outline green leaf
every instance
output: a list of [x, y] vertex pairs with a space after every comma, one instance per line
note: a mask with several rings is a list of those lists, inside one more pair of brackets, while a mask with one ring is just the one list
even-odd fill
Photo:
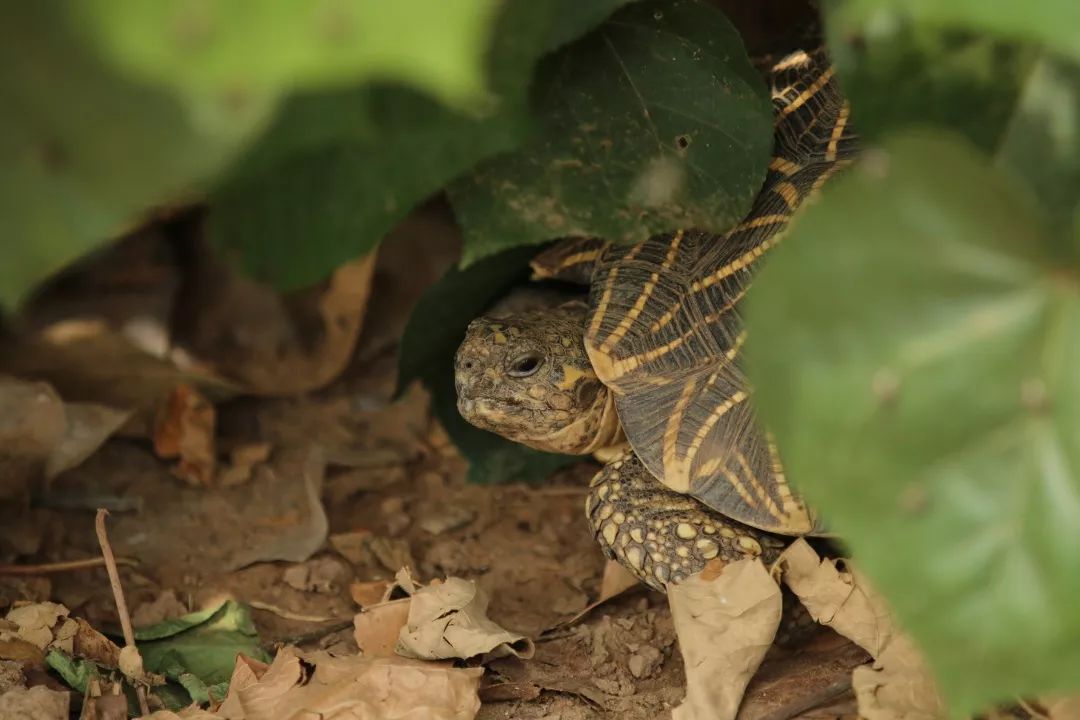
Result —
[[0, 96], [4, 110], [0, 117], [0, 268], [0, 303], [16, 305], [33, 285], [123, 229], [125, 225], [154, 204], [171, 202], [218, 171], [232, 156], [237, 145], [255, 128], [241, 122], [209, 131], [197, 127], [176, 100], [164, 92], [126, 82], [112, 74], [81, 42], [65, 21], [63, 5], [53, 0], [10, 4], [0, 25]]
[[1080, 248], [1075, 244], [1078, 206], [1080, 202], [1080, 64], [1061, 60], [1045, 55], [1037, 63], [1028, 77], [1012, 123], [1000, 146], [997, 158], [1003, 168], [1025, 181], [1033, 204], [1039, 208], [1051, 224], [1052, 238], [1058, 255], [1067, 258], [1080, 256]]
[[924, 24], [952, 30], [966, 30], [984, 32], [1004, 38], [1043, 45], [1080, 60], [1080, 35], [1075, 31], [1080, 25], [1080, 5], [1071, 0], [1031, 0], [1021, 3], [972, 0], [846, 0], [847, 12], [862, 23], [887, 30], [909, 16]]
[[502, 115], [480, 120], [451, 110], [404, 88], [365, 89], [297, 98], [289, 102], [265, 138], [241, 162], [213, 195], [210, 232], [217, 245], [230, 257], [236, 257], [246, 272], [285, 291], [317, 283], [337, 266], [369, 252], [418, 202], [438, 189], [448, 179], [470, 167], [479, 156], [513, 146], [522, 130], [513, 119]]
[[830, 54], [852, 106], [852, 121], [862, 136], [873, 139], [899, 126], [934, 124], [959, 132], [986, 151], [995, 149], [1007, 130], [1035, 55], [1034, 50], [1000, 40], [965, 32], [949, 32], [900, 16], [890, 23], [877, 26], [858, 12], [859, 0], [846, 0], [833, 4], [827, 16]]
[[247, 607], [233, 601], [228, 601], [220, 606], [137, 630], [135, 636], [145, 667], [148, 671], [162, 674], [184, 686], [195, 699], [203, 699], [209, 692], [211, 686], [228, 681], [233, 671], [236, 655], [242, 653], [269, 663], [270, 657], [260, 648], [258, 635]]
[[93, 0], [72, 5], [73, 13], [116, 66], [140, 80], [173, 88], [200, 105], [223, 106], [270, 101], [288, 90], [366, 81], [394, 81], [409, 85], [465, 110], [486, 95], [482, 62], [498, 1], [444, 2], [440, 0], [399, 0], [391, 3], [353, 2], [346, 0], [301, 0], [285, 3], [239, 0], [221, 3], [210, 0]]
[[748, 359], [763, 417], [776, 434], [791, 477], [851, 547], [857, 561], [887, 595], [903, 624], [923, 647], [956, 714], [985, 708], [989, 702], [1078, 688], [1080, 604], [1080, 411], [1080, 266], [1056, 264], [1030, 206], [985, 158], [954, 138], [932, 134], [908, 135], [891, 140], [834, 183], [796, 222], [791, 234], [766, 267], [750, 295]]
[[481, 315], [494, 302], [527, 277], [527, 263], [536, 252], [533, 247], [514, 249], [486, 259], [463, 270], [452, 267], [439, 282], [427, 289], [411, 315], [404, 333], [399, 354], [398, 387], [400, 392], [415, 380], [420, 380], [431, 394], [435, 414], [459, 450], [470, 463], [469, 481], [479, 483], [487, 483], [542, 479], [558, 468], [581, 459], [576, 457], [539, 452], [470, 425], [457, 413], [453, 358], [469, 323]]
[[46, 664], [60, 675], [61, 679], [69, 686], [81, 693], [85, 693], [91, 679], [101, 676], [98, 666], [91, 661], [83, 659], [76, 659], [56, 649], [51, 649], [46, 655]]
[[484, 163], [449, 189], [466, 237], [463, 264], [516, 245], [539, 243], [565, 235], [598, 235], [625, 242], [642, 240], [656, 232], [687, 225], [723, 229], [745, 214], [762, 181], [772, 144], [771, 106], [763, 82], [749, 63], [737, 32], [718, 10], [695, 0], [653, 1], [630, 4], [592, 33], [542, 62], [531, 101], [542, 122], [541, 135], [521, 150]]
[[524, 93], [533, 64], [544, 51], [583, 32], [623, 0], [591, 4], [588, 11], [560, 12], [567, 3], [534, 3], [519, 0], [508, 2], [499, 17], [487, 64], [491, 85], [500, 99], [497, 107], [481, 115], [450, 108], [405, 87], [376, 86], [304, 95], [290, 99], [264, 137], [246, 155], [214, 194], [210, 234], [227, 255], [236, 257], [249, 274], [289, 291], [317, 282], [342, 263], [369, 252], [414, 206], [483, 158], [515, 147], [529, 130]]

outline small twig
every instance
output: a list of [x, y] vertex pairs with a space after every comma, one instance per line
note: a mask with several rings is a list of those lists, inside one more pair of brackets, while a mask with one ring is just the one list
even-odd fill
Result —
[[[0, 575], [38, 575], [97, 568], [107, 565], [103, 556], [84, 559], [35, 564], [0, 564]], [[116, 565], [137, 566], [138, 561], [128, 558], [115, 558]]]
[[[105, 520], [109, 513], [105, 508], [99, 508], [96, 515], [95, 529], [109, 578], [126, 645], [135, 649], [134, 632], [121, 585], [116, 560], [111, 548], [106, 531]], [[149, 715], [149, 707], [147, 701], [145, 689], [140, 683], [136, 682], [135, 687], [141, 713], [145, 715]]]
[[320, 616], [297, 613], [288, 610], [274, 605], [256, 600], [251, 600], [246, 603], [251, 607], [260, 610], [267, 611], [286, 619], [302, 622], [322, 623], [338, 619], [334, 617]]
[[1022, 698], [1017, 697], [1016, 700], [1017, 705], [1025, 711], [1035, 720], [1049, 720], [1049, 716], [1045, 713], [1035, 709], [1032, 705]]
[[265, 642], [260, 647], [270, 653], [278, 647], [288, 645], [298, 645], [320, 639], [337, 632], [350, 628], [353, 624], [353, 619], [339, 621], [335, 623], [309, 632]]

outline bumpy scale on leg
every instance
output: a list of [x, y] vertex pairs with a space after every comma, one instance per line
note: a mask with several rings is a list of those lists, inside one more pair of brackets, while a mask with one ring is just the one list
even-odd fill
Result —
[[693, 498], [668, 489], [655, 479], [632, 452], [627, 451], [604, 467], [594, 478], [586, 502], [586, 513], [606, 556], [621, 563], [643, 582], [663, 592], [668, 581], [676, 583], [702, 570], [708, 561], [718, 557], [729, 563], [747, 557], [761, 557], [766, 564], [773, 563], [791, 539], [770, 534], [725, 518]]

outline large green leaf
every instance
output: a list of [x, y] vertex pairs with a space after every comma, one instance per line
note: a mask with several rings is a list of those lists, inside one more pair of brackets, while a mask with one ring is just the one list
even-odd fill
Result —
[[431, 394], [436, 415], [457, 447], [470, 462], [469, 477], [470, 482], [486, 483], [544, 479], [554, 470], [580, 458], [536, 451], [470, 425], [458, 414], [454, 384], [453, 356], [464, 337], [467, 325], [527, 276], [527, 263], [535, 253], [535, 248], [526, 247], [512, 250], [485, 259], [464, 270], [453, 268], [437, 283], [426, 291], [411, 315], [403, 336], [399, 357], [398, 387], [400, 391], [416, 380], [420, 380]]
[[539, 3], [516, 0], [506, 2], [498, 19], [486, 66], [498, 104], [479, 113], [453, 109], [402, 86], [361, 87], [296, 97], [289, 101], [266, 135], [250, 150], [214, 195], [210, 231], [218, 245], [256, 276], [286, 290], [301, 287], [320, 280], [341, 263], [367, 252], [418, 203], [481, 159], [517, 146], [529, 129], [525, 92], [533, 65], [541, 54], [578, 36], [626, 0], [606, 0], [569, 13], [561, 12], [572, 2]]
[[1001, 165], [1016, 177], [1024, 180], [1033, 204], [1047, 216], [1056, 253], [1064, 258], [1080, 256], [1080, 245], [1077, 241], [1077, 214], [1080, 201], [1080, 64], [1061, 60], [1045, 55], [1035, 65], [1026, 82], [1012, 123], [999, 147], [998, 158]]
[[136, 630], [135, 637], [147, 671], [163, 674], [168, 679], [179, 683], [197, 700], [206, 701], [211, 691], [222, 691], [222, 683], [227, 683], [233, 670], [237, 653], [242, 653], [269, 663], [270, 657], [260, 648], [258, 634], [246, 607], [230, 600], [219, 606]]
[[542, 122], [541, 135], [519, 151], [485, 162], [449, 189], [466, 237], [465, 264], [505, 248], [542, 242], [563, 235], [598, 235], [621, 241], [639, 241], [653, 233], [687, 225], [723, 229], [744, 215], [761, 183], [771, 146], [772, 111], [764, 84], [749, 63], [737, 32], [719, 11], [697, 0], [654, 0], [625, 7], [594, 32], [542, 62], [531, 101]]
[[62, 5], [54, 0], [6, 5], [0, 35], [0, 158], [0, 303], [16, 304], [36, 282], [120, 231], [134, 217], [154, 204], [169, 202], [212, 175], [231, 158], [238, 143], [254, 128], [244, 122], [219, 128], [212, 134], [198, 128], [171, 95], [118, 79], [82, 44], [65, 21]]
[[854, 551], [857, 560], [885, 592], [904, 623], [925, 650], [955, 712], [970, 712], [992, 701], [1080, 687], [1080, 604], [1080, 372], [1080, 267], [1057, 262], [1030, 206], [989, 162], [959, 140], [929, 133], [903, 136], [870, 153], [803, 215], [763, 272], [749, 298], [749, 363], [765, 420], [775, 432], [792, 477]]
[[416, 88], [466, 110], [484, 97], [486, 91], [482, 63], [498, 0], [447, 2], [440, 0], [397, 0], [393, 2], [353, 2], [349, 0], [294, 0], [290, 2], [187, 0], [91, 0], [72, 5], [74, 14], [111, 60], [135, 78], [174, 88], [201, 105], [220, 106], [226, 112], [238, 104], [263, 104], [290, 90], [365, 81], [396, 81]]
[[517, 116], [505, 113], [481, 119], [462, 114], [403, 87], [379, 87], [300, 97], [290, 101], [262, 141], [251, 150], [212, 196], [210, 234], [217, 245], [249, 273], [286, 291], [316, 283], [342, 263], [369, 252], [415, 205], [484, 155], [514, 146], [524, 129]]
[[1080, 35], [1076, 31], [1080, 24], [1080, 5], [1072, 0], [1029, 0], [1025, 2], [1009, 2], [978, 0], [846, 0], [847, 11], [861, 22], [876, 28], [888, 29], [910, 16], [923, 23], [953, 30], [970, 30], [986, 32], [1002, 37], [1046, 46], [1080, 60]]
[[830, 53], [839, 74], [845, 95], [851, 102], [853, 123], [863, 137], [876, 138], [897, 126], [934, 124], [960, 132], [983, 149], [994, 150], [1007, 130], [1035, 54], [1032, 49], [990, 37], [958, 31], [947, 32], [900, 15], [890, 23], [877, 26], [855, 11], [859, 0], [844, 0], [831, 4], [827, 19]]

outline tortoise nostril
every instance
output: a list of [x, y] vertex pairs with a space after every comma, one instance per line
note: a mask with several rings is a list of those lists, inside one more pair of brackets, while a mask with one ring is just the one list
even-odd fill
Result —
[[464, 367], [466, 370], [470, 370], [474, 367], [472, 361], [469, 361], [465, 362]]

